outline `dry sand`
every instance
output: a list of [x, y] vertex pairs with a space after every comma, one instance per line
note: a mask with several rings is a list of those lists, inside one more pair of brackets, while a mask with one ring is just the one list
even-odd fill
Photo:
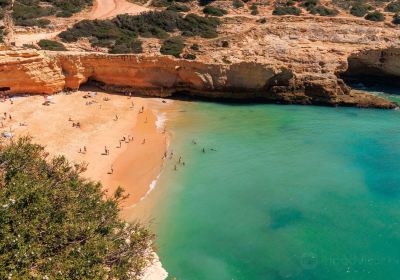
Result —
[[149, 10], [148, 8], [129, 2], [125, 0], [96, 0], [94, 5], [89, 17], [91, 19], [104, 19], [114, 17], [120, 14], [138, 14]]
[[[124, 206], [131, 206], [139, 201], [148, 192], [150, 183], [160, 174], [163, 162], [162, 158], [167, 146], [167, 135], [162, 133], [162, 129], [157, 129], [155, 122], [157, 117], [151, 105], [161, 108], [172, 105], [172, 101], [168, 101], [166, 105], [158, 99], [129, 98], [125, 96], [100, 93], [91, 98], [82, 98], [90, 92], [77, 92], [69, 95], [61, 94], [52, 97], [50, 106], [41, 105], [45, 100], [43, 96], [33, 96], [17, 98], [13, 98], [13, 105], [10, 101], [0, 102], [0, 113], [2, 118], [5, 111], [12, 116], [12, 120], [1, 120], [3, 127], [1, 131], [11, 131], [17, 136], [28, 135], [32, 136], [34, 141], [46, 146], [46, 150], [55, 155], [61, 154], [66, 156], [68, 160], [78, 163], [84, 162], [88, 164], [88, 170], [82, 175], [94, 180], [100, 180], [108, 194], [112, 194], [118, 186], [122, 186], [129, 195]], [[76, 128], [72, 125], [78, 121], [82, 128]], [[103, 154], [106, 146], [109, 151], [109, 155]], [[138, 113], [143, 105], [144, 113]], [[133, 137], [133, 141], [128, 141], [128, 137]], [[120, 141], [125, 137], [126, 141], [122, 141], [119, 148]], [[83, 153], [85, 145], [88, 152]], [[109, 102], [103, 99], [110, 98]], [[86, 106], [88, 102], [93, 104]]]

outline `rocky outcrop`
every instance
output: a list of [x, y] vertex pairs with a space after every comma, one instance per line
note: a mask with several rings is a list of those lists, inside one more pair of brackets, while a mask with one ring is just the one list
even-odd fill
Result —
[[351, 55], [348, 59], [348, 69], [343, 74], [344, 77], [351, 79], [355, 79], [359, 81], [374, 82], [380, 82], [391, 85], [400, 85], [400, 49], [396, 48], [390, 48], [386, 49], [364, 50]]
[[0, 53], [0, 87], [10, 87], [9, 94], [52, 94], [66, 89], [77, 90], [83, 84], [92, 81], [110, 90], [145, 95], [168, 97], [178, 93], [184, 93], [193, 96], [224, 99], [255, 99], [267, 102], [302, 104], [310, 104], [352, 106], [388, 108], [393, 108], [394, 104], [377, 97], [367, 94], [350, 92], [349, 88], [333, 73], [300, 73], [282, 64], [272, 64], [252, 62], [241, 62], [228, 64], [214, 63], [206, 63], [176, 59], [164, 56], [109, 55], [100, 53], [56, 52], [26, 51], [22, 52], [6, 51]]

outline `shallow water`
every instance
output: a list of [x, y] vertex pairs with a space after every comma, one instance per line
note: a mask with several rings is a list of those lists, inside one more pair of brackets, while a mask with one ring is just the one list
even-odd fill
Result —
[[[158, 236], [159, 255], [164, 266], [171, 276], [180, 279], [307, 279], [397, 279], [400, 271], [400, 111], [302, 106], [260, 105], [233, 105], [184, 101], [180, 106], [183, 110], [172, 115], [173, 140], [171, 146], [175, 155], [160, 178], [159, 185], [166, 193], [157, 210], [155, 222]], [[180, 155], [186, 166], [177, 165], [177, 172], [172, 169]]]

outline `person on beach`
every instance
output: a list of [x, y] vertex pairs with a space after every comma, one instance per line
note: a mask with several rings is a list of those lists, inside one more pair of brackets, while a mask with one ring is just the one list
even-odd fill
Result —
[[114, 174], [112, 173], [114, 172], [113, 165], [111, 165], [110, 174]]
[[12, 120], [12, 117], [10, 113], [9, 116], [9, 120]]
[[118, 121], [118, 115], [116, 113], [114, 121]]
[[142, 144], [145, 144], [146, 140], [145, 137], [142, 142]]
[[174, 165], [174, 171], [177, 171], [177, 167], [178, 166]]
[[82, 153], [82, 151], [80, 147], [79, 149], [79, 153]]
[[202, 152], [205, 153], [205, 148], [204, 149], [203, 147]]
[[178, 162], [181, 163], [181, 161], [182, 157], [180, 155]]
[[108, 150], [106, 145], [104, 149], [104, 154], [107, 155], [108, 155]]
[[86, 146], [84, 146], [84, 152], [86, 155], [87, 150]]

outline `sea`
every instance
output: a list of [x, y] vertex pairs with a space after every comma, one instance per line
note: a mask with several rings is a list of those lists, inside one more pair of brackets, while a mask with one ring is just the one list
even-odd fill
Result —
[[[153, 214], [158, 254], [171, 279], [184, 280], [245, 280], [252, 279], [273, 280], [284, 279], [353, 280], [400, 279], [400, 110], [388, 110], [264, 104], [234, 104], [192, 101], [178, 101], [176, 109], [168, 115], [168, 124], [172, 134], [169, 158], [156, 186], [163, 193]], [[367, 89], [375, 94], [400, 102], [400, 89], [379, 87]]]

